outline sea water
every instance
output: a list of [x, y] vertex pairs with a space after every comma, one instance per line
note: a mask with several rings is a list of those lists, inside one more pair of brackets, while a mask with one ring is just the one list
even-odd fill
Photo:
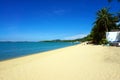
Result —
[[32, 54], [35, 54], [41, 52], [52, 50], [65, 47], [75, 45], [74, 43], [68, 42], [0, 42], [0, 61], [13, 58], [24, 56]]

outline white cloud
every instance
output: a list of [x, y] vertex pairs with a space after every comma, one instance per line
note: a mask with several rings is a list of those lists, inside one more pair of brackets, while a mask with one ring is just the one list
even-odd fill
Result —
[[76, 35], [64, 38], [66, 40], [72, 40], [85, 37], [86, 36], [88, 35], [86, 34], [78, 34]]

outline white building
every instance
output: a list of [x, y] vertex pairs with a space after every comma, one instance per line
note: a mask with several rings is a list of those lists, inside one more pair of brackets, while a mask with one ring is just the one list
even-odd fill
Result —
[[111, 32], [106, 32], [106, 39], [110, 42], [120, 42], [120, 31], [115, 31]]

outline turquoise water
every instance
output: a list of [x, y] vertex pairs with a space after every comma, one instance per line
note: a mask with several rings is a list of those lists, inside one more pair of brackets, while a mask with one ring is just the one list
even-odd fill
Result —
[[33, 54], [37, 54], [35, 53], [42, 52], [52, 50], [65, 47], [75, 45], [74, 43], [68, 42], [0, 42], [0, 61], [3, 60], [14, 58], [28, 55]]

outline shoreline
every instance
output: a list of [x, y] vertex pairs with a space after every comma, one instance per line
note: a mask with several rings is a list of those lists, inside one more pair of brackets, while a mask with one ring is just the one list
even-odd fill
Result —
[[21, 57], [13, 59], [2, 61], [0, 61], [0, 80], [119, 80], [120, 78], [120, 51], [119, 47], [110, 47], [98, 45], [86, 45], [78, 44], [76, 45], [75, 45], [67, 47], [49, 51], [35, 54]]
[[11, 58], [0, 60], [0, 62], [10, 60], [19, 58], [32, 55], [38, 54], [46, 52], [55, 50], [64, 48], [72, 46], [78, 45], [80, 44], [76, 44], [72, 45], [59, 48], [48, 50], [35, 53], [32, 53], [19, 56]]
[[[77, 44], [75, 45], [69, 46], [61, 48], [50, 50], [42, 52], [35, 53], [27, 55], [22, 56], [9, 59], [4, 60], [0, 60], [0, 66], [1, 64], [2, 65], [1, 63], [3, 63], [3, 64], [7, 62], [11, 65], [14, 66], [12, 65], [19, 64], [20, 59], [21, 60], [24, 60], [26, 62], [33, 60], [36, 58], [41, 57], [42, 59], [43, 56], [55, 54], [54, 52], [58, 51], [57, 52], [61, 51], [61, 49], [64, 49], [78, 45], [82, 45], [81, 44]], [[14, 61], [16, 62], [18, 63], [14, 63]], [[1, 70], [1, 66], [0, 67], [0, 71]], [[20, 61], [20, 63], [21, 63], [21, 62]]]

